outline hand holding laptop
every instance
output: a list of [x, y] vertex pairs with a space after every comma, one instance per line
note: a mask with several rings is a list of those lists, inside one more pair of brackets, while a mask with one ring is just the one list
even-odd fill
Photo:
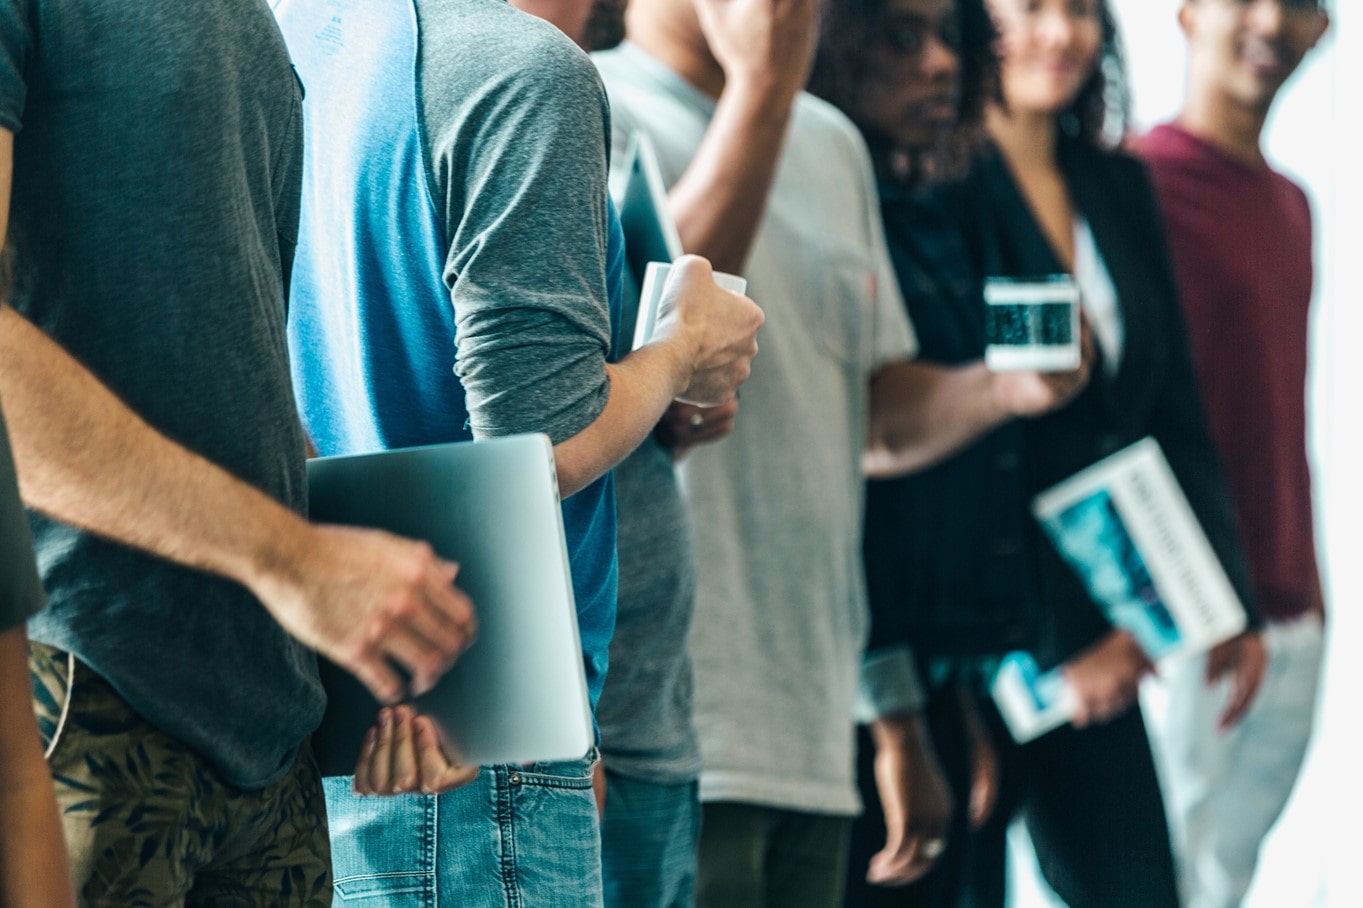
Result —
[[419, 716], [409, 705], [380, 710], [374, 727], [366, 734], [354, 772], [353, 789], [358, 795], [388, 795], [408, 793], [437, 794], [466, 785], [477, 777], [478, 766], [462, 766], [451, 761], [445, 752], [434, 722], [429, 717]]
[[[437, 556], [429, 545], [380, 531], [328, 525], [314, 525], [296, 536], [297, 550], [277, 554], [276, 565], [287, 565], [288, 571], [268, 574], [253, 588], [282, 625], [299, 639], [357, 676], [380, 702], [392, 703], [410, 694], [425, 694], [475, 638], [477, 624], [469, 597], [453, 586], [458, 566]], [[410, 676], [410, 689], [393, 666]]]

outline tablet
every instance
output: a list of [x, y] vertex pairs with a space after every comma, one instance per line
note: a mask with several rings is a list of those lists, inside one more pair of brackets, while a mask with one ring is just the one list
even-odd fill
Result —
[[[626, 293], [617, 335], [626, 343], [637, 337], [637, 325], [640, 318], [640, 300], [648, 264], [652, 262], [672, 263], [683, 254], [680, 238], [668, 206], [667, 192], [653, 145], [644, 132], [634, 131], [626, 155], [626, 177], [616, 200], [624, 235], [627, 266]], [[618, 351], [621, 357], [630, 351]]]

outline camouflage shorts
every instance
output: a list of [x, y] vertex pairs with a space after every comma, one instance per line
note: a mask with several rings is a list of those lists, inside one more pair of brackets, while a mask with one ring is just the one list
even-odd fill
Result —
[[331, 904], [332, 885], [324, 797], [317, 767], [306, 744], [288, 775], [263, 791], [243, 791], [226, 784], [200, 755], [140, 719], [101, 677], [65, 653], [41, 644], [29, 643], [29, 664], [35, 710], [53, 775], [78, 898], [81, 906], [215, 906], [219, 908], [286, 906], [322, 908]]

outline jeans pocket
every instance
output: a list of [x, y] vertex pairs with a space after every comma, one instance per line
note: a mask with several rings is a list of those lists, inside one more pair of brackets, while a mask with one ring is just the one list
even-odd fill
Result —
[[437, 806], [435, 797], [418, 795], [383, 797], [361, 797], [352, 792], [350, 776], [323, 778], [331, 842], [335, 896], [342, 902], [369, 900], [387, 906], [434, 906], [436, 902], [436, 863], [435, 859]]
[[517, 769], [512, 772], [512, 784], [519, 784], [546, 787], [571, 788], [591, 788], [594, 771], [599, 761], [599, 753], [595, 747], [582, 758], [563, 761], [542, 761], [531, 764], [528, 768]]
[[506, 778], [510, 795], [503, 821], [504, 846], [515, 855], [515, 867], [510, 876], [522, 904], [539, 908], [596, 908], [602, 901], [600, 828], [592, 782], [596, 758], [594, 751], [584, 759], [536, 763], [528, 769], [512, 768]]

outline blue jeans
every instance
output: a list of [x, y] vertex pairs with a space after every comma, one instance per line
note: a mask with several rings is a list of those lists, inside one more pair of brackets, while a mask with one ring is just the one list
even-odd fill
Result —
[[697, 782], [670, 785], [656, 784], [623, 776], [607, 770], [607, 800], [602, 826], [603, 871], [606, 905], [610, 908], [690, 908], [694, 901], [701, 813]]
[[350, 777], [330, 777], [324, 780], [332, 844], [336, 902], [400, 908], [465, 908], [598, 908], [602, 905], [599, 824], [591, 785], [596, 753], [585, 759], [532, 765], [483, 767], [476, 780], [463, 788], [437, 796], [358, 797], [352, 793]]

